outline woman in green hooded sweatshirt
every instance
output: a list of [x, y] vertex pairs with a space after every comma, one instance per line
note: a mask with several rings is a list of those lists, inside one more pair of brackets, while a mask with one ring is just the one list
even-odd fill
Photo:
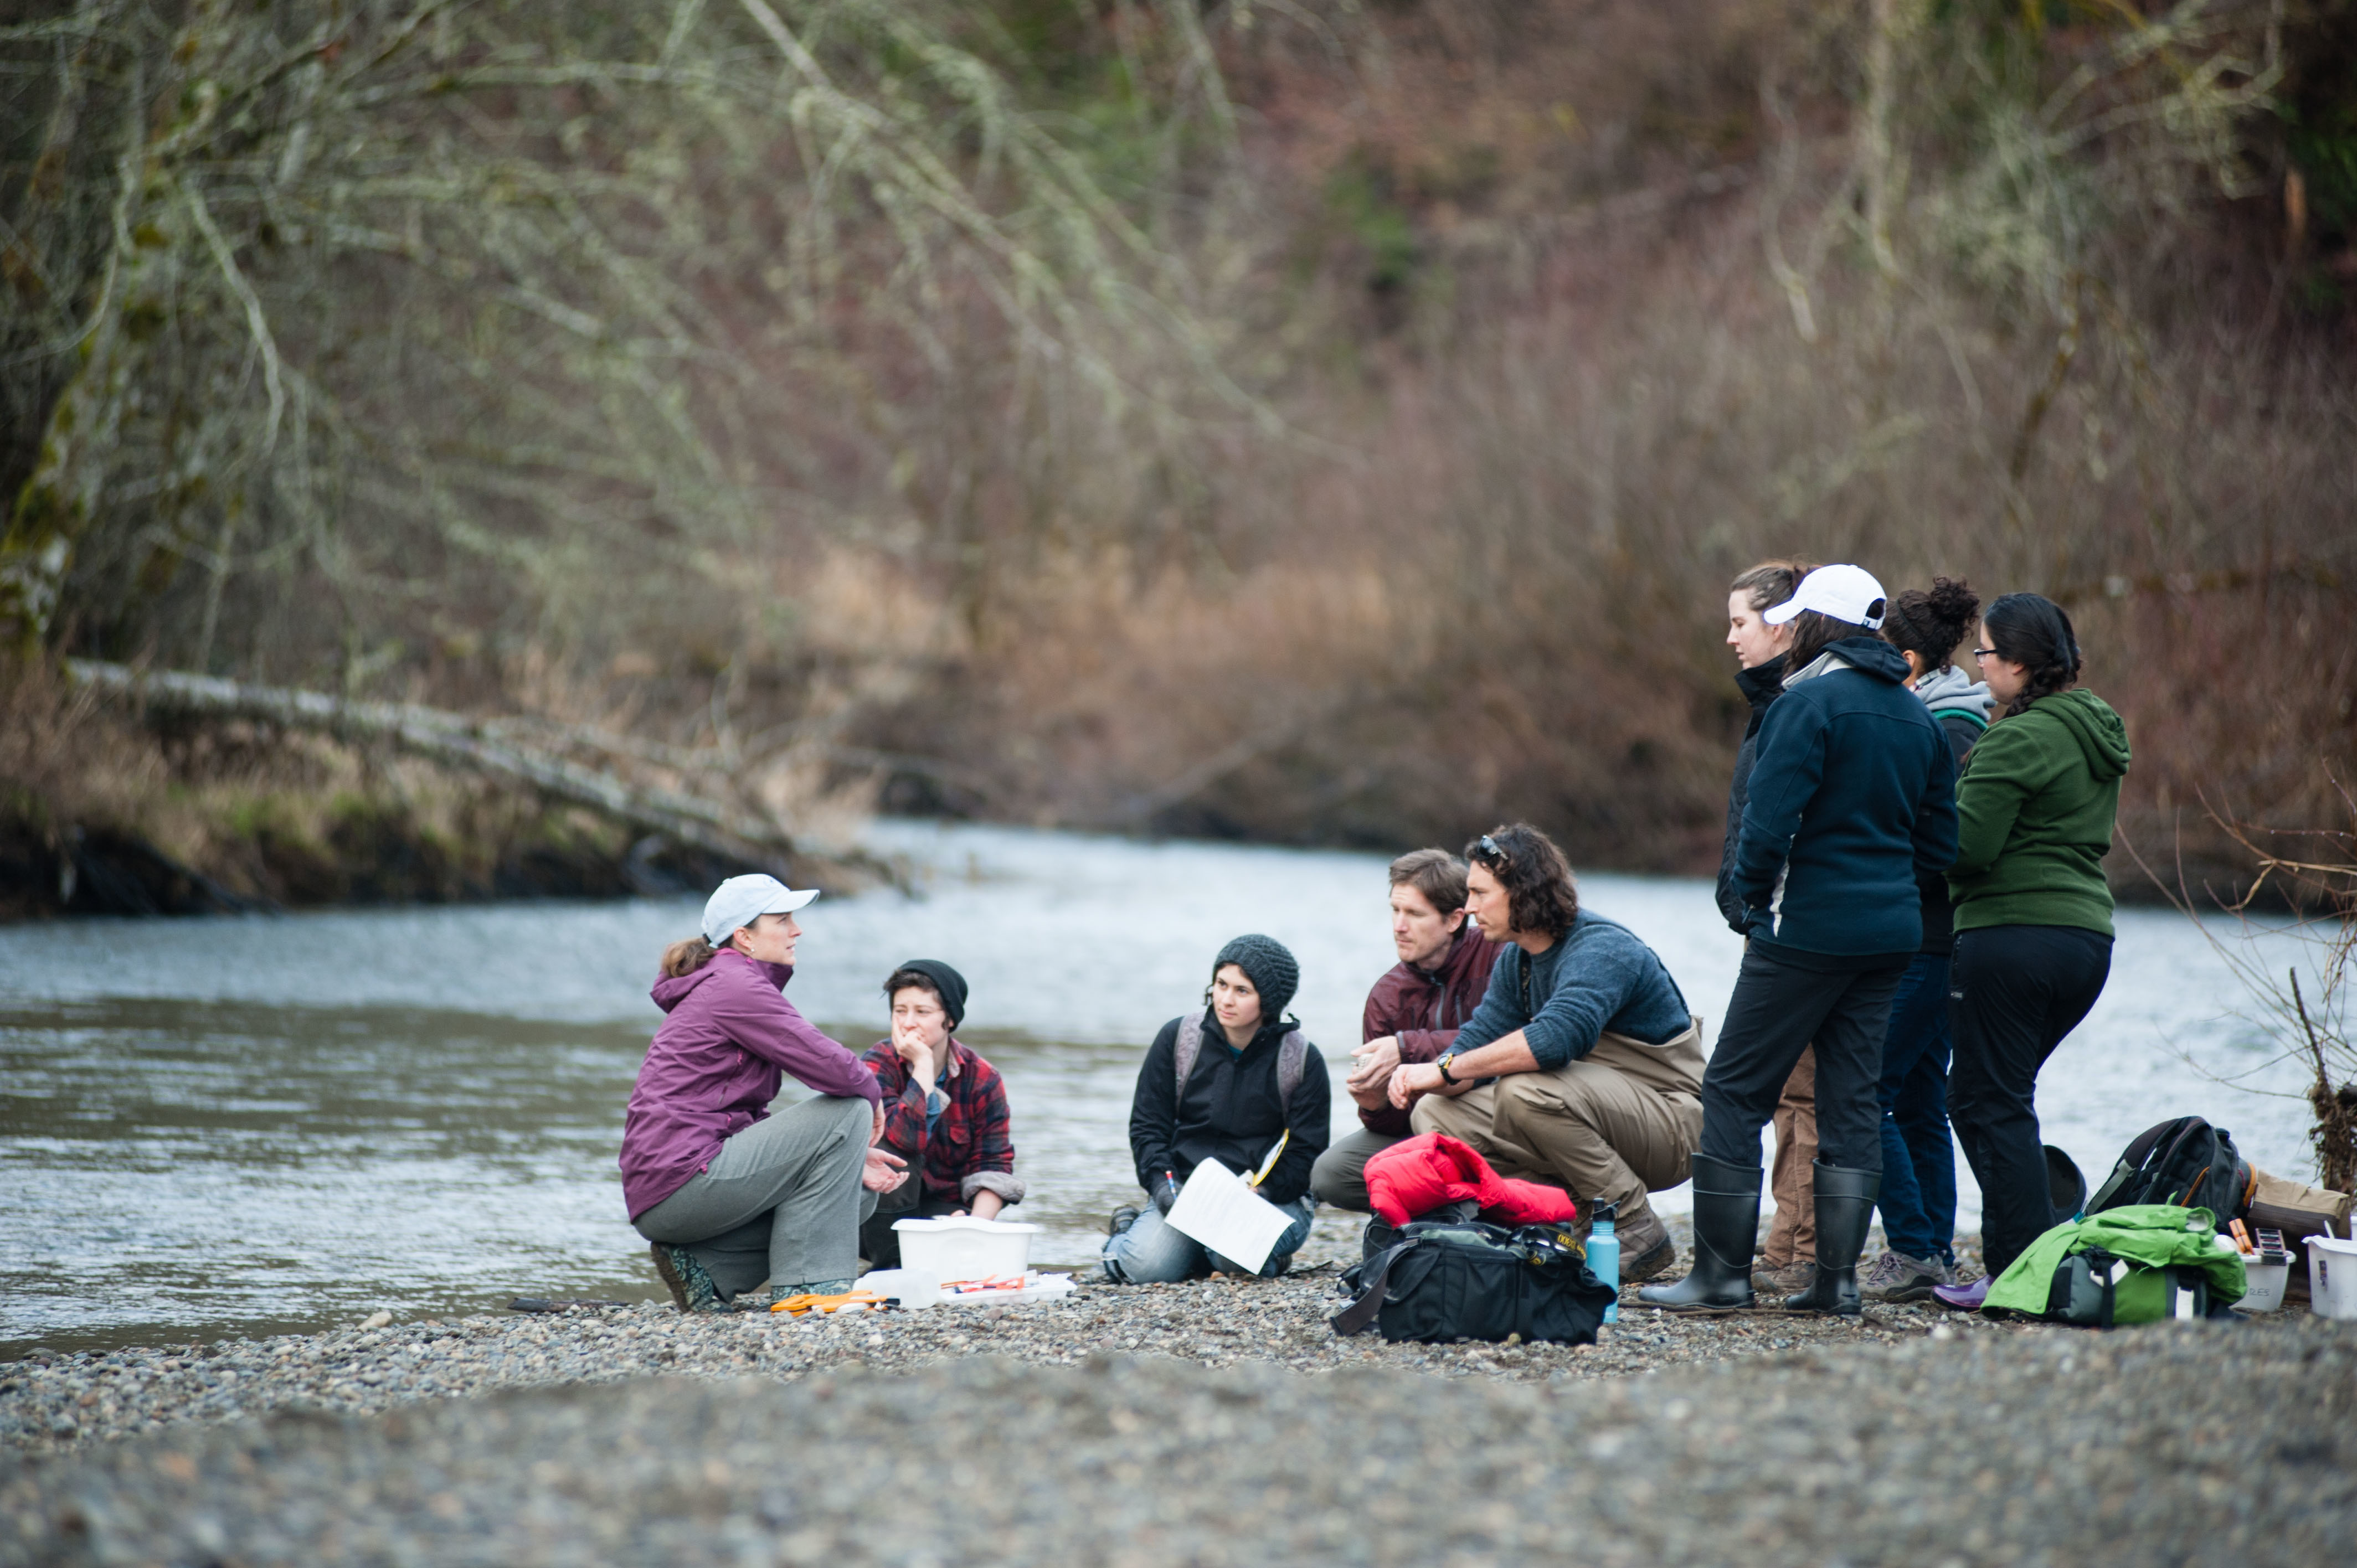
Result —
[[1977, 1309], [1991, 1281], [2054, 1221], [2034, 1096], [2038, 1070], [2100, 996], [2111, 965], [2113, 901], [2103, 871], [2130, 753], [2125, 725], [2112, 707], [2076, 683], [2083, 662], [2071, 621], [2059, 606], [2032, 593], [1996, 598], [1985, 614], [1978, 667], [2002, 715], [1973, 749], [1956, 787], [1960, 851], [1948, 874], [1957, 935], [1950, 988], [1955, 1054], [1950, 1078], [1952, 1122], [1983, 1193], [1985, 1279], [1933, 1293], [1951, 1306]]

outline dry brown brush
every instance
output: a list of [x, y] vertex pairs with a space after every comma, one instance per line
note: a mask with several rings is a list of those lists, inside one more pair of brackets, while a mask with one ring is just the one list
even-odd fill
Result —
[[[697, 757], [792, 815], [822, 800], [1125, 828], [1392, 844], [1527, 814], [1563, 832], [1582, 864], [1690, 871], [1712, 862], [1738, 705], [1718, 630], [1727, 577], [1766, 553], [1860, 559], [1896, 586], [1941, 572], [2063, 599], [2138, 749], [2123, 832], [2150, 844], [2205, 786], [2273, 823], [2319, 820], [2314, 757], [2352, 758], [2357, 400], [2347, 321], [2323, 295], [2352, 236], [2326, 179], [2347, 8], [2192, 0], [2148, 16], [2117, 5], [1674, 4], [685, 4], [617, 14], [585, 6], [161, 8], [91, 0], [8, 35], [27, 129], [2, 204], [49, 288], [14, 285], [6, 394], [44, 419], [87, 405], [113, 445], [33, 448], [0, 564], [64, 649], [619, 730]], [[2234, 846], [2202, 828], [2187, 851], [2223, 873]], [[38, 186], [65, 216], [28, 227]]]

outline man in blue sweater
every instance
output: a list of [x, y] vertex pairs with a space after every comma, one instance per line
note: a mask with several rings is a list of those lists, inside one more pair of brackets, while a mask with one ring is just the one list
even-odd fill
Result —
[[1580, 909], [1569, 866], [1557, 846], [1534, 827], [1520, 822], [1500, 828], [1468, 845], [1468, 908], [1488, 940], [1503, 943], [1483, 1001], [1437, 1062], [1399, 1066], [1390, 1082], [1392, 1102], [1412, 1110], [1413, 1130], [1457, 1136], [1480, 1152], [1501, 1174], [1556, 1183], [1583, 1204], [1611, 1203], [1616, 1208], [1628, 1282], [1648, 1279], [1674, 1263], [1676, 1252], [1647, 1195], [1684, 1182], [1701, 1126], [1702, 1056], [1698, 1023], [1656, 954], [1625, 927]]

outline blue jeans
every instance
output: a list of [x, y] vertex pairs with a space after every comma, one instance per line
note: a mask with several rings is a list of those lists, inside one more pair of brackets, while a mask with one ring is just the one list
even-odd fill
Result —
[[[1160, 1211], [1149, 1204], [1125, 1232], [1108, 1239], [1103, 1251], [1103, 1266], [1108, 1281], [1131, 1283], [1168, 1283], [1203, 1277], [1215, 1269], [1234, 1275], [1253, 1273], [1214, 1252], [1169, 1225]], [[1259, 1273], [1265, 1278], [1280, 1273], [1308, 1236], [1316, 1200], [1306, 1193], [1301, 1198], [1275, 1206], [1293, 1218], [1293, 1224], [1280, 1238]]]
[[1954, 1156], [1946, 1111], [1946, 1076], [1952, 1052], [1948, 997], [1951, 962], [1945, 955], [1920, 954], [1910, 963], [1894, 1000], [1884, 1046], [1878, 1089], [1883, 1170], [1878, 1204], [1889, 1249], [1916, 1259], [1954, 1262], [1953, 1244], [1956, 1199]]

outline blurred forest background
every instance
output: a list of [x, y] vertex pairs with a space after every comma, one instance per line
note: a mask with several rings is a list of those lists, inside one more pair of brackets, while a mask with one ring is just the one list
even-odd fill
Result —
[[2357, 0], [15, 0], [0, 21], [0, 875], [17, 911], [74, 900], [74, 870], [152, 849], [221, 898], [415, 897], [647, 885], [647, 841], [568, 802], [341, 733], [145, 714], [69, 680], [66, 659], [96, 659], [471, 714], [574, 761], [720, 800], [823, 849], [866, 809], [1393, 848], [1531, 816], [1587, 866], [1695, 872], [1714, 865], [1740, 707], [1722, 637], [1726, 580], [1764, 554], [1862, 561], [1895, 589], [1942, 573], [2062, 600], [2137, 748], [2123, 829], [2154, 863], [2230, 877], [2241, 863], [2203, 805], [2272, 826], [2334, 823], [2357, 751]]

